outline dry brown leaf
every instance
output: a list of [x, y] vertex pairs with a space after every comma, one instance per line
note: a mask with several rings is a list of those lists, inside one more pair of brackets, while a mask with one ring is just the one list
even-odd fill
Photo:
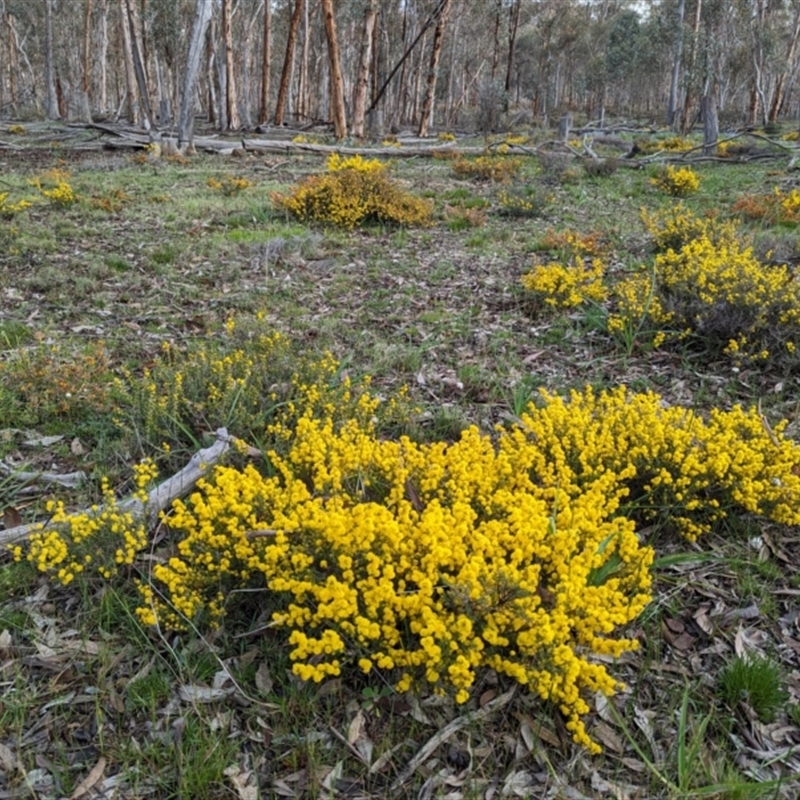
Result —
[[272, 690], [273, 686], [273, 682], [267, 661], [262, 661], [259, 666], [255, 674], [255, 684], [258, 690], [264, 694], [269, 694]]
[[622, 740], [612, 728], [607, 723], [600, 721], [595, 724], [591, 730], [591, 736], [597, 740], [605, 749], [618, 753], [624, 752], [624, 744]]
[[77, 785], [69, 800], [77, 800], [85, 795], [102, 779], [106, 765], [106, 759], [102, 756], [86, 777]]
[[221, 700], [233, 694], [235, 690], [233, 687], [220, 689], [197, 685], [181, 685], [178, 690], [178, 695], [183, 702], [192, 703], [209, 703]]
[[22, 768], [15, 754], [9, 747], [4, 744], [0, 743], [0, 770], [9, 776], [17, 770]]
[[253, 772], [249, 770], [244, 770], [238, 765], [232, 765], [224, 770], [224, 775], [229, 778], [240, 800], [258, 800], [259, 796], [257, 781]]
[[7, 530], [21, 526], [23, 523], [22, 517], [18, 509], [12, 506], [6, 506], [3, 510], [3, 520], [4, 528]]

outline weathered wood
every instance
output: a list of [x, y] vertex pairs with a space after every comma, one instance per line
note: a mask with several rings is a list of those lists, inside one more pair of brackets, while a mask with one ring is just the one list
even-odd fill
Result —
[[701, 110], [704, 126], [704, 132], [703, 155], [710, 156], [716, 155], [719, 132], [718, 116], [717, 111], [716, 100], [713, 95], [704, 95], [701, 99]]
[[[120, 511], [130, 513], [137, 522], [142, 522], [152, 529], [158, 522], [161, 512], [167, 509], [175, 500], [188, 494], [200, 479], [207, 475], [230, 448], [232, 440], [225, 428], [216, 430], [216, 441], [212, 446], [200, 450], [192, 456], [188, 464], [175, 475], [160, 484], [149, 493], [147, 501], [143, 503], [139, 498], [131, 497], [119, 503], [118, 507]], [[0, 531], [0, 547], [18, 544], [41, 530], [46, 530], [49, 526], [36, 523], [16, 527]], [[101, 506], [97, 511], [86, 510], [77, 513], [100, 514], [105, 509]]]

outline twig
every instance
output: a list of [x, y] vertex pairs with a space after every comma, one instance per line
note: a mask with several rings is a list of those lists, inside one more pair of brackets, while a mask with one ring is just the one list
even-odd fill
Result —
[[[225, 428], [216, 430], [216, 440], [213, 445], [194, 454], [186, 466], [173, 476], [160, 484], [149, 493], [147, 501], [143, 503], [139, 498], [131, 497], [118, 504], [119, 511], [130, 513], [137, 521], [144, 522], [150, 527], [155, 526], [161, 512], [170, 506], [172, 502], [188, 493], [195, 485], [200, 478], [204, 477], [230, 448], [232, 439]], [[0, 531], [0, 546], [7, 547], [27, 539], [31, 534], [48, 528], [48, 524], [34, 523]], [[96, 512], [85, 510], [79, 513], [100, 514], [104, 509], [100, 507]]]

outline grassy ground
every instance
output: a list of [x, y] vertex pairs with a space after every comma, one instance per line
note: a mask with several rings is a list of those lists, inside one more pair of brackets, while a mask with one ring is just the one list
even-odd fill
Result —
[[[130, 494], [132, 463], [150, 456], [170, 475], [220, 426], [260, 447], [271, 418], [268, 402], [196, 407], [186, 417], [154, 420], [145, 399], [147, 379], [204, 342], [224, 342], [234, 318], [237, 347], [270, 329], [286, 334], [289, 344], [262, 363], [265, 389], [280, 391], [296, 365], [330, 351], [354, 381], [368, 374], [376, 391], [391, 397], [407, 386], [415, 412], [387, 428], [421, 440], [452, 439], [473, 422], [486, 431], [517, 417], [542, 386], [555, 393], [586, 386], [649, 389], [698, 411], [759, 403], [768, 422], [789, 419], [788, 434], [798, 438], [797, 376], [791, 371], [732, 365], [694, 345], [654, 350], [636, 337], [610, 339], [592, 309], [552, 314], [535, 304], [519, 280], [544, 253], [548, 230], [596, 233], [609, 261], [623, 268], [653, 257], [639, 209], [662, 210], [674, 201], [652, 186], [653, 168], [622, 167], [606, 177], [589, 174], [577, 161], [524, 156], [513, 189], [536, 205], [533, 217], [501, 214], [503, 184], [456, 177], [448, 160], [398, 160], [392, 174], [410, 191], [435, 201], [434, 226], [409, 230], [378, 226], [348, 231], [300, 224], [273, 210], [270, 194], [324, 168], [319, 157], [198, 156], [184, 163], [54, 145], [46, 128], [37, 137], [17, 137], [23, 149], [3, 154], [1, 190], [9, 203], [36, 197], [35, 205], [0, 222], [0, 458], [7, 469], [56, 473], [83, 471], [90, 478], [77, 489], [20, 482], [0, 472], [0, 503], [7, 527], [45, 518], [48, 499], [79, 509], [99, 500], [103, 476], [122, 494]], [[433, 696], [397, 696], [386, 683], [353, 675], [310, 686], [293, 677], [283, 635], [267, 626], [270, 602], [259, 593], [221, 630], [162, 635], [138, 623], [133, 578], [147, 574], [147, 554], [114, 581], [79, 580], [67, 588], [0, 554], [0, 797], [159, 797], [553, 797], [576, 798], [795, 797], [800, 737], [797, 531], [743, 516], [720, 527], [696, 545], [667, 538], [657, 561], [655, 600], [629, 631], [643, 646], [612, 665], [627, 691], [598, 702], [587, 727], [605, 751], [594, 758], [572, 744], [558, 711], [521, 691], [505, 703], [508, 685], [489, 674], [466, 709]], [[794, 186], [784, 158], [699, 165], [701, 188], [685, 202], [699, 213], [729, 214], [736, 198]], [[800, 256], [796, 226], [748, 222], [758, 253], [791, 263]], [[45, 187], [69, 183], [75, 202], [48, 202], [29, 182], [39, 176]], [[226, 194], [208, 183], [228, 176], [247, 178], [252, 186]], [[736, 660], [753, 650], [765, 654], [762, 662]]]

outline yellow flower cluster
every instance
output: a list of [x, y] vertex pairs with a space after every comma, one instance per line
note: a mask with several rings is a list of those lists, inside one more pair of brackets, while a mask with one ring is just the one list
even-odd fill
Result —
[[207, 180], [207, 185], [212, 189], [219, 192], [225, 196], [232, 197], [253, 186], [253, 182], [244, 177], [239, 177], [226, 174], [220, 179], [212, 177]]
[[696, 192], [700, 186], [700, 179], [694, 171], [689, 167], [676, 168], [668, 165], [662, 169], [651, 179], [651, 183], [670, 196], [679, 197], [684, 197]]
[[683, 152], [689, 150], [694, 146], [692, 142], [679, 136], [673, 136], [662, 139], [656, 138], [639, 139], [636, 142], [640, 152], [647, 154], [663, 151], [676, 152]]
[[511, 180], [519, 171], [522, 165], [521, 158], [512, 158], [501, 156], [482, 156], [472, 159], [459, 157], [452, 162], [452, 171], [457, 178], [470, 178], [480, 180], [489, 180], [501, 183], [505, 183]]
[[624, 387], [597, 395], [589, 389], [571, 394], [569, 401], [545, 393], [546, 407], [530, 410], [521, 417], [524, 434], [539, 443], [540, 456], [531, 466], [538, 479], [550, 483], [556, 479], [559, 465], [567, 464], [573, 483], [565, 482], [562, 469], [558, 486], [572, 497], [602, 478], [608, 497], [639, 521], [673, 527], [692, 540], [733, 511], [760, 514], [782, 524], [800, 524], [800, 477], [796, 466], [800, 461], [800, 446], [784, 436], [785, 421], [770, 430], [756, 408], [745, 410], [738, 406], [729, 411], [712, 411], [707, 421], [689, 409], [677, 406], [667, 407], [656, 393], [630, 394]]
[[25, 199], [21, 199], [16, 202], [8, 202], [9, 192], [0, 192], [0, 216], [4, 219], [11, 219], [17, 214], [32, 206], [31, 202]]
[[[196, 341], [186, 351], [166, 342], [154, 364], [140, 377], [126, 376], [127, 387], [120, 382], [119, 393], [123, 406], [130, 406], [147, 442], [163, 450], [163, 444], [191, 444], [191, 437], [222, 423], [243, 438], [262, 438], [265, 427], [283, 438], [298, 416], [310, 411], [318, 415], [333, 414], [343, 417], [354, 414], [361, 394], [369, 394], [369, 381], [365, 379], [355, 382], [339, 378], [340, 365], [329, 354], [314, 358], [298, 356], [287, 337], [269, 330], [260, 320], [237, 320], [230, 318], [221, 331]], [[410, 406], [404, 391], [381, 404], [376, 412], [382, 423], [393, 426], [407, 422]]]
[[504, 216], [517, 217], [535, 217], [541, 214], [547, 206], [553, 202], [553, 196], [540, 192], [535, 192], [515, 190], [509, 191], [501, 190], [498, 194], [498, 213]]
[[541, 296], [546, 304], [558, 308], [571, 308], [579, 306], [588, 301], [601, 303], [607, 299], [608, 291], [604, 282], [606, 268], [603, 262], [596, 258], [589, 263], [577, 256], [571, 264], [551, 263], [537, 266], [530, 272], [523, 276], [522, 283], [525, 288]]
[[[67, 585], [91, 566], [102, 577], [109, 578], [116, 574], [120, 566], [132, 564], [138, 552], [146, 546], [148, 540], [146, 527], [140, 522], [136, 521], [131, 513], [120, 508], [113, 491], [104, 478], [102, 489], [102, 506], [96, 504], [88, 512], [73, 514], [67, 512], [62, 502], [50, 502], [47, 508], [51, 515], [48, 529], [31, 535], [26, 552], [20, 547], [14, 548], [14, 558], [19, 561], [25, 558], [43, 572], [54, 572], [56, 577], [63, 585]], [[137, 480], [140, 495], [142, 476], [152, 476], [152, 465], [145, 463], [138, 467]]]
[[283, 209], [301, 220], [330, 223], [351, 229], [368, 222], [391, 223], [402, 225], [429, 225], [434, 204], [408, 194], [389, 178], [386, 165], [374, 159], [370, 160], [357, 156], [346, 158], [333, 153], [328, 161], [328, 173], [308, 177], [287, 194], [271, 193], [271, 199], [276, 208]]
[[615, 276], [596, 258], [590, 267], [578, 257], [572, 266], [557, 263], [538, 266], [522, 278], [522, 283], [548, 305], [558, 308], [576, 307], [588, 302], [608, 303], [607, 330], [621, 337], [628, 345], [634, 332], [645, 331], [653, 346], [697, 336], [709, 350], [757, 362], [792, 359], [796, 351], [791, 342], [800, 332], [800, 285], [787, 265], [764, 264], [757, 258], [732, 221], [720, 221], [713, 217], [699, 218], [680, 204], [662, 214], [643, 215], [645, 224], [654, 237], [659, 250], [652, 263]]
[[680, 201], [668, 208], [650, 214], [644, 207], [640, 212], [644, 226], [653, 238], [659, 251], [664, 251], [669, 249], [678, 250], [692, 240], [703, 237], [716, 241], [720, 238], [728, 238], [736, 235], [736, 225], [731, 221], [722, 221], [713, 216], [699, 217]]
[[568, 228], [560, 231], [549, 229], [538, 244], [536, 249], [556, 253], [558, 258], [565, 259], [576, 257], [582, 258], [600, 256], [603, 249], [597, 233], [584, 234]]
[[456, 141], [456, 137], [453, 133], [449, 132], [440, 132], [437, 136], [437, 140], [444, 142], [452, 142]]
[[[612, 693], [618, 686], [595, 655], [617, 656], [637, 645], [613, 631], [635, 618], [649, 601], [651, 550], [639, 545], [632, 522], [617, 515], [618, 503], [605, 495], [606, 478], [571, 497], [558, 486], [562, 476], [544, 486], [530, 471], [540, 449], [529, 435], [502, 436], [498, 447], [472, 427], [453, 445], [380, 440], [367, 423], [348, 422], [337, 428], [329, 421], [305, 416], [299, 422], [287, 457], [269, 454], [275, 475], [266, 479], [251, 466], [241, 470], [222, 468], [184, 503], [178, 501], [169, 520], [170, 528], [184, 532], [175, 558], [153, 570], [175, 610], [193, 619], [201, 609], [212, 616], [223, 612], [219, 599], [223, 578], [240, 586], [259, 574], [284, 605], [273, 621], [290, 629], [294, 672], [303, 679], [317, 681], [339, 673], [345, 660], [365, 670], [394, 671], [401, 689], [423, 682], [439, 692], [452, 690], [459, 702], [467, 701], [479, 670], [489, 666], [559, 704], [577, 741], [595, 750], [580, 718], [589, 711], [586, 694]], [[175, 616], [146, 591], [141, 618], [171, 621]]]
[[68, 207], [77, 202], [77, 198], [69, 182], [70, 174], [68, 170], [54, 168], [31, 178], [29, 184], [37, 188], [54, 206]]
[[388, 166], [377, 159], [366, 159], [359, 155], [347, 157], [335, 153], [330, 155], [327, 161], [327, 168], [329, 172], [337, 172], [345, 170], [353, 170], [366, 173], [375, 172], [384, 172]]

